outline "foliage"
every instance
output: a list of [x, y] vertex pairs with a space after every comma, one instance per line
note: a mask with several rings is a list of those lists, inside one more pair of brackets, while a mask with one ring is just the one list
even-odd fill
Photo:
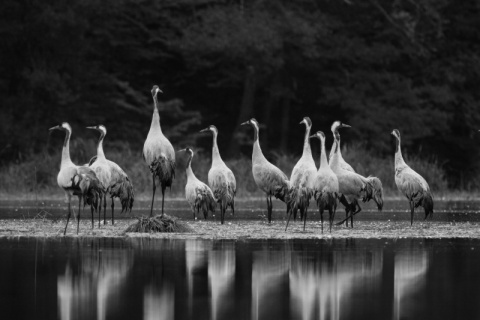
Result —
[[2, 104], [0, 123], [0, 164], [4, 169], [28, 162], [32, 155], [47, 162], [58, 141], [56, 137], [49, 143], [46, 129], [66, 120], [74, 126], [74, 136], [87, 137], [80, 127], [103, 123], [109, 131], [107, 138], [114, 145], [126, 144], [133, 154], [139, 154], [148, 131], [152, 109], [149, 88], [158, 83], [164, 92], [161, 105], [162, 129], [175, 146], [191, 145], [198, 149], [210, 148], [210, 140], [197, 138], [195, 131], [214, 123], [220, 131], [219, 142], [224, 158], [237, 162], [240, 154], [249, 155], [251, 132], [236, 126], [253, 116], [262, 123], [261, 144], [273, 154], [299, 155], [303, 132], [297, 124], [305, 116], [311, 116], [315, 128], [325, 131], [335, 119], [352, 125], [352, 134], [348, 143], [361, 143], [374, 158], [385, 158], [392, 153], [390, 133], [394, 128], [400, 129], [407, 154], [437, 161], [444, 170], [450, 188], [476, 189], [480, 166], [477, 128], [480, 121], [480, 93], [476, 88], [480, 75], [480, 26], [478, 1], [429, 0], [347, 1], [296, 0], [292, 1], [145, 0], [65, 1], [23, 1], [5, 0], [0, 3], [0, 32], [5, 50], [0, 51], [0, 100]]

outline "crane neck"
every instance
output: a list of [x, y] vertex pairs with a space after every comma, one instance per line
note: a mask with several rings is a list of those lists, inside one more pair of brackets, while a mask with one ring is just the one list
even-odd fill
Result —
[[255, 138], [253, 146], [252, 161], [252, 163], [259, 162], [266, 160], [261, 149], [259, 141], [259, 135], [258, 128], [255, 126], [254, 125], [255, 131]]
[[162, 131], [160, 125], [160, 117], [158, 107], [158, 100], [156, 95], [155, 94], [153, 98], [154, 102], [154, 108], [151, 125], [150, 130], [151, 131], [162, 133]]
[[103, 149], [103, 141], [105, 137], [105, 133], [103, 132], [101, 132], [101, 134], [99, 138], [97, 149], [97, 159], [99, 160], [106, 159]]
[[190, 156], [187, 164], [186, 171], [187, 180], [192, 179], [196, 179], [196, 176], [195, 176], [191, 167], [191, 164], [193, 156]]
[[67, 129], [64, 142], [62, 150], [61, 168], [65, 167], [73, 164], [70, 157], [69, 144], [70, 142], [71, 132], [68, 130]]
[[330, 155], [330, 162], [329, 164], [331, 168], [332, 168], [339, 165], [340, 157], [341, 159], [340, 148], [340, 136], [337, 131], [334, 134], [334, 141]]
[[212, 164], [214, 164], [218, 162], [222, 162], [223, 161], [220, 155], [219, 150], [217, 143], [217, 132], [215, 131], [213, 131], [213, 137], [212, 156]]
[[396, 141], [395, 159], [395, 167], [399, 167], [400, 166], [405, 165], [405, 162], [402, 155], [401, 148], [401, 142], [400, 138], [397, 138]]
[[320, 164], [320, 169], [325, 168], [329, 166], [327, 158], [325, 145], [325, 141], [324, 139], [320, 139], [321, 143]]
[[304, 139], [303, 152], [302, 157], [307, 157], [312, 158], [312, 154], [310, 142], [310, 135], [311, 127], [308, 125], [306, 125], [306, 127]]

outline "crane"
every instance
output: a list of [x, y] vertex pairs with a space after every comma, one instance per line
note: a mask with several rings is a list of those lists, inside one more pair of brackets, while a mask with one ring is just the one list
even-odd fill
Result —
[[64, 189], [68, 209], [67, 222], [64, 231], [65, 236], [69, 220], [71, 216], [71, 197], [74, 195], [78, 196], [79, 202], [77, 217], [77, 235], [79, 231], [79, 226], [81, 206], [81, 201], [91, 206], [92, 214], [92, 229], [93, 227], [93, 209], [97, 210], [100, 205], [105, 190], [103, 186], [92, 169], [84, 166], [75, 165], [70, 158], [70, 150], [69, 145], [72, 132], [71, 126], [66, 121], [61, 124], [50, 128], [49, 131], [58, 130], [65, 132], [65, 138], [62, 150], [62, 154], [60, 170], [57, 176], [57, 182], [60, 188]]
[[323, 213], [326, 208], [329, 212], [329, 216], [330, 232], [331, 232], [334, 217], [337, 205], [337, 200], [339, 193], [339, 184], [337, 176], [329, 166], [326, 154], [325, 141], [325, 134], [319, 130], [316, 134], [311, 136], [310, 138], [316, 138], [320, 139], [321, 148], [320, 159], [320, 166], [316, 175], [313, 186], [313, 195], [318, 207], [320, 213], [322, 233], [323, 233]]
[[433, 201], [433, 197], [428, 184], [425, 179], [406, 164], [403, 158], [401, 150], [401, 138], [399, 130], [395, 129], [391, 133], [396, 139], [395, 164], [395, 182], [400, 192], [404, 194], [409, 201], [411, 212], [411, 225], [413, 225], [414, 211], [416, 207], [423, 206], [426, 220], [429, 215], [433, 217], [433, 209], [434, 205]]
[[[373, 176], [365, 177], [370, 183], [373, 189], [371, 198], [363, 198], [362, 201], [365, 202], [373, 199], [376, 204], [379, 211], [382, 211], [383, 205], [383, 189], [382, 184], [379, 178]], [[347, 218], [342, 221], [342, 224], [345, 220], [348, 227], [348, 218], [350, 218], [351, 224], [353, 227], [353, 216], [362, 210], [359, 204], [357, 199], [353, 199], [350, 204], [345, 197], [341, 195], [340, 201], [346, 208], [346, 214]], [[339, 164], [342, 169], [356, 173], [352, 166], [350, 165], [344, 160], [341, 152], [340, 139], [338, 141], [338, 150]], [[335, 121], [331, 126], [331, 130], [334, 136], [339, 134], [338, 129], [343, 128], [349, 128], [352, 127], [339, 121]], [[330, 162], [334, 154], [333, 150], [335, 150], [337, 146], [337, 140], [334, 140], [330, 154]], [[348, 212], [353, 213], [348, 216]]]
[[287, 176], [278, 168], [269, 162], [264, 156], [260, 147], [259, 138], [259, 124], [256, 119], [253, 118], [241, 124], [242, 125], [246, 125], [248, 124], [252, 126], [254, 130], [254, 140], [252, 156], [252, 171], [254, 179], [258, 187], [266, 194], [267, 202], [267, 216], [269, 223], [271, 223], [272, 217], [272, 210], [273, 206], [272, 201], [272, 196], [279, 199], [287, 204], [287, 215], [290, 211], [289, 202], [289, 196], [290, 184]]
[[221, 216], [221, 223], [224, 224], [225, 212], [229, 206], [232, 210], [232, 216], [234, 214], [236, 187], [236, 180], [234, 174], [225, 164], [220, 155], [217, 143], [218, 129], [213, 125], [209, 126], [199, 132], [211, 132], [213, 136], [212, 159], [212, 165], [208, 173], [208, 183], [212, 190], [215, 198], [216, 198], [220, 206]]
[[186, 198], [193, 212], [194, 220], [196, 216], [196, 211], [198, 215], [201, 209], [205, 220], [208, 218], [208, 212], [214, 212], [217, 200], [216, 200], [212, 191], [207, 185], [198, 179], [192, 171], [191, 164], [194, 153], [192, 149], [187, 148], [179, 151], [180, 152], [186, 152], [188, 156], [186, 171], [187, 181], [185, 188], [185, 192]]
[[[126, 211], [131, 211], [134, 200], [134, 189], [131, 180], [121, 167], [113, 161], [106, 159], [103, 148], [103, 141], [107, 133], [106, 127], [102, 125], [93, 126], [87, 127], [87, 129], [95, 130], [100, 132], [97, 148], [97, 155], [92, 158], [89, 163], [89, 166], [94, 170], [98, 177], [109, 177], [104, 183], [100, 178], [111, 198], [112, 226], [114, 223], [114, 197], [119, 198], [122, 208], [122, 213]], [[103, 202], [104, 206], [104, 225], [106, 222], [106, 193], [105, 193]], [[100, 214], [99, 216], [99, 225], [100, 223]]]
[[161, 186], [162, 196], [162, 217], [164, 213], [164, 195], [166, 187], [171, 187], [175, 174], [175, 153], [172, 145], [168, 139], [164, 135], [161, 129], [160, 122], [160, 117], [158, 109], [158, 100], [157, 95], [162, 92], [157, 85], [154, 85], [151, 91], [154, 103], [154, 109], [150, 129], [145, 142], [142, 155], [145, 161], [149, 167], [152, 174], [153, 188], [150, 217], [153, 217], [153, 206], [156, 188], [156, 179], [158, 179]]
[[305, 228], [309, 203], [312, 193], [313, 182], [317, 173], [317, 169], [313, 158], [310, 143], [310, 134], [312, 123], [309, 117], [304, 117], [300, 124], [305, 124], [306, 129], [305, 131], [302, 156], [293, 169], [290, 180], [290, 184], [291, 186], [289, 198], [291, 202], [290, 207], [289, 219], [287, 221], [287, 228], [288, 226], [288, 221], [293, 212], [294, 219], [296, 219], [297, 210], [299, 210], [301, 217], [304, 221], [304, 231]]
[[[370, 200], [373, 196], [373, 187], [370, 181], [366, 178], [354, 172], [347, 169], [340, 159], [342, 159], [340, 151], [340, 135], [337, 129], [340, 127], [350, 127], [341, 123], [339, 126], [332, 126], [332, 131], [334, 138], [334, 144], [335, 148], [331, 151], [330, 167], [337, 176], [339, 184], [340, 201], [346, 206], [346, 219], [336, 224], [341, 224], [349, 218], [361, 211], [361, 207], [358, 203], [358, 199], [362, 198], [364, 202]], [[351, 226], [353, 229], [353, 217], [351, 220]]]

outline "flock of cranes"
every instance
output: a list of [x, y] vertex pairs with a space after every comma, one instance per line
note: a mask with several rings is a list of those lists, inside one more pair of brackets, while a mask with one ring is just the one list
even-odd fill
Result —
[[[253, 118], [240, 125], [251, 125], [254, 131], [254, 137], [252, 157], [252, 172], [256, 185], [266, 194], [268, 222], [272, 221], [272, 196], [286, 203], [287, 228], [292, 215], [295, 220], [299, 212], [305, 230], [308, 209], [313, 198], [320, 212], [322, 233], [323, 231], [323, 212], [329, 210], [329, 228], [331, 232], [338, 201], [345, 206], [346, 218], [336, 224], [349, 223], [353, 229], [353, 217], [361, 211], [359, 200], [366, 202], [373, 199], [380, 211], [383, 207], [383, 190], [381, 181], [376, 177], [364, 177], [356, 172], [343, 158], [341, 153], [339, 128], [351, 127], [336, 120], [332, 125], [331, 129], [334, 139], [329, 159], [327, 159], [324, 133], [319, 131], [311, 136], [312, 121], [306, 116], [300, 123], [305, 125], [305, 131], [302, 156], [293, 169], [290, 179], [278, 168], [267, 160], [261, 150], [259, 138], [259, 122]], [[106, 198], [108, 193], [111, 199], [112, 223], [114, 225], [114, 198], [119, 198], [122, 206], [122, 211], [131, 211], [134, 200], [133, 184], [125, 172], [115, 163], [106, 158], [103, 149], [103, 141], [107, 132], [106, 127], [101, 125], [86, 128], [100, 131], [96, 154], [86, 165], [76, 165], [71, 161], [69, 147], [72, 130], [70, 125], [65, 122], [49, 129], [64, 131], [65, 135], [60, 168], [57, 178], [58, 185], [64, 190], [68, 207], [67, 223], [64, 231], [65, 235], [71, 214], [71, 197], [78, 196], [77, 229], [78, 234], [82, 199], [85, 206], [90, 204], [93, 229], [94, 225], [94, 211], [98, 211], [100, 228], [102, 202], [104, 211], [104, 223], [106, 223]], [[235, 209], [236, 181], [233, 173], [222, 160], [217, 143], [218, 129], [212, 125], [200, 131], [213, 134], [212, 165], [208, 174], [208, 185], [199, 180], [192, 171], [191, 164], [194, 153], [190, 147], [177, 152], [185, 154], [187, 158], [185, 196], [192, 210], [194, 219], [201, 212], [206, 220], [210, 211], [214, 213], [217, 203], [220, 207], [221, 224], [224, 224], [226, 211], [230, 206], [233, 216]], [[142, 155], [152, 174], [153, 191], [151, 204], [150, 217], [152, 217], [156, 186], [160, 183], [162, 194], [162, 217], [164, 213], [165, 188], [171, 187], [175, 174], [175, 150], [161, 130], [157, 95], [162, 92], [156, 84], [151, 91], [154, 103], [154, 109], [150, 129], [145, 142]], [[406, 164], [402, 157], [400, 132], [396, 129], [391, 133], [396, 139], [395, 164], [395, 181], [398, 188], [406, 197], [410, 203], [412, 225], [415, 207], [422, 206], [425, 212], [425, 219], [433, 214], [433, 199], [427, 181]], [[320, 166], [317, 170], [312, 154], [310, 142], [311, 138], [319, 138], [321, 147]]]

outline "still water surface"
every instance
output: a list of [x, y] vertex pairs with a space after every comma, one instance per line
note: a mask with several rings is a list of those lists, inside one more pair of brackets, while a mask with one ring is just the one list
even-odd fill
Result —
[[381, 240], [239, 241], [116, 239], [96, 239], [14, 240], [1, 239], [0, 244], [0, 319], [247, 319], [480, 319], [480, 240], [439, 240], [417, 239]]

